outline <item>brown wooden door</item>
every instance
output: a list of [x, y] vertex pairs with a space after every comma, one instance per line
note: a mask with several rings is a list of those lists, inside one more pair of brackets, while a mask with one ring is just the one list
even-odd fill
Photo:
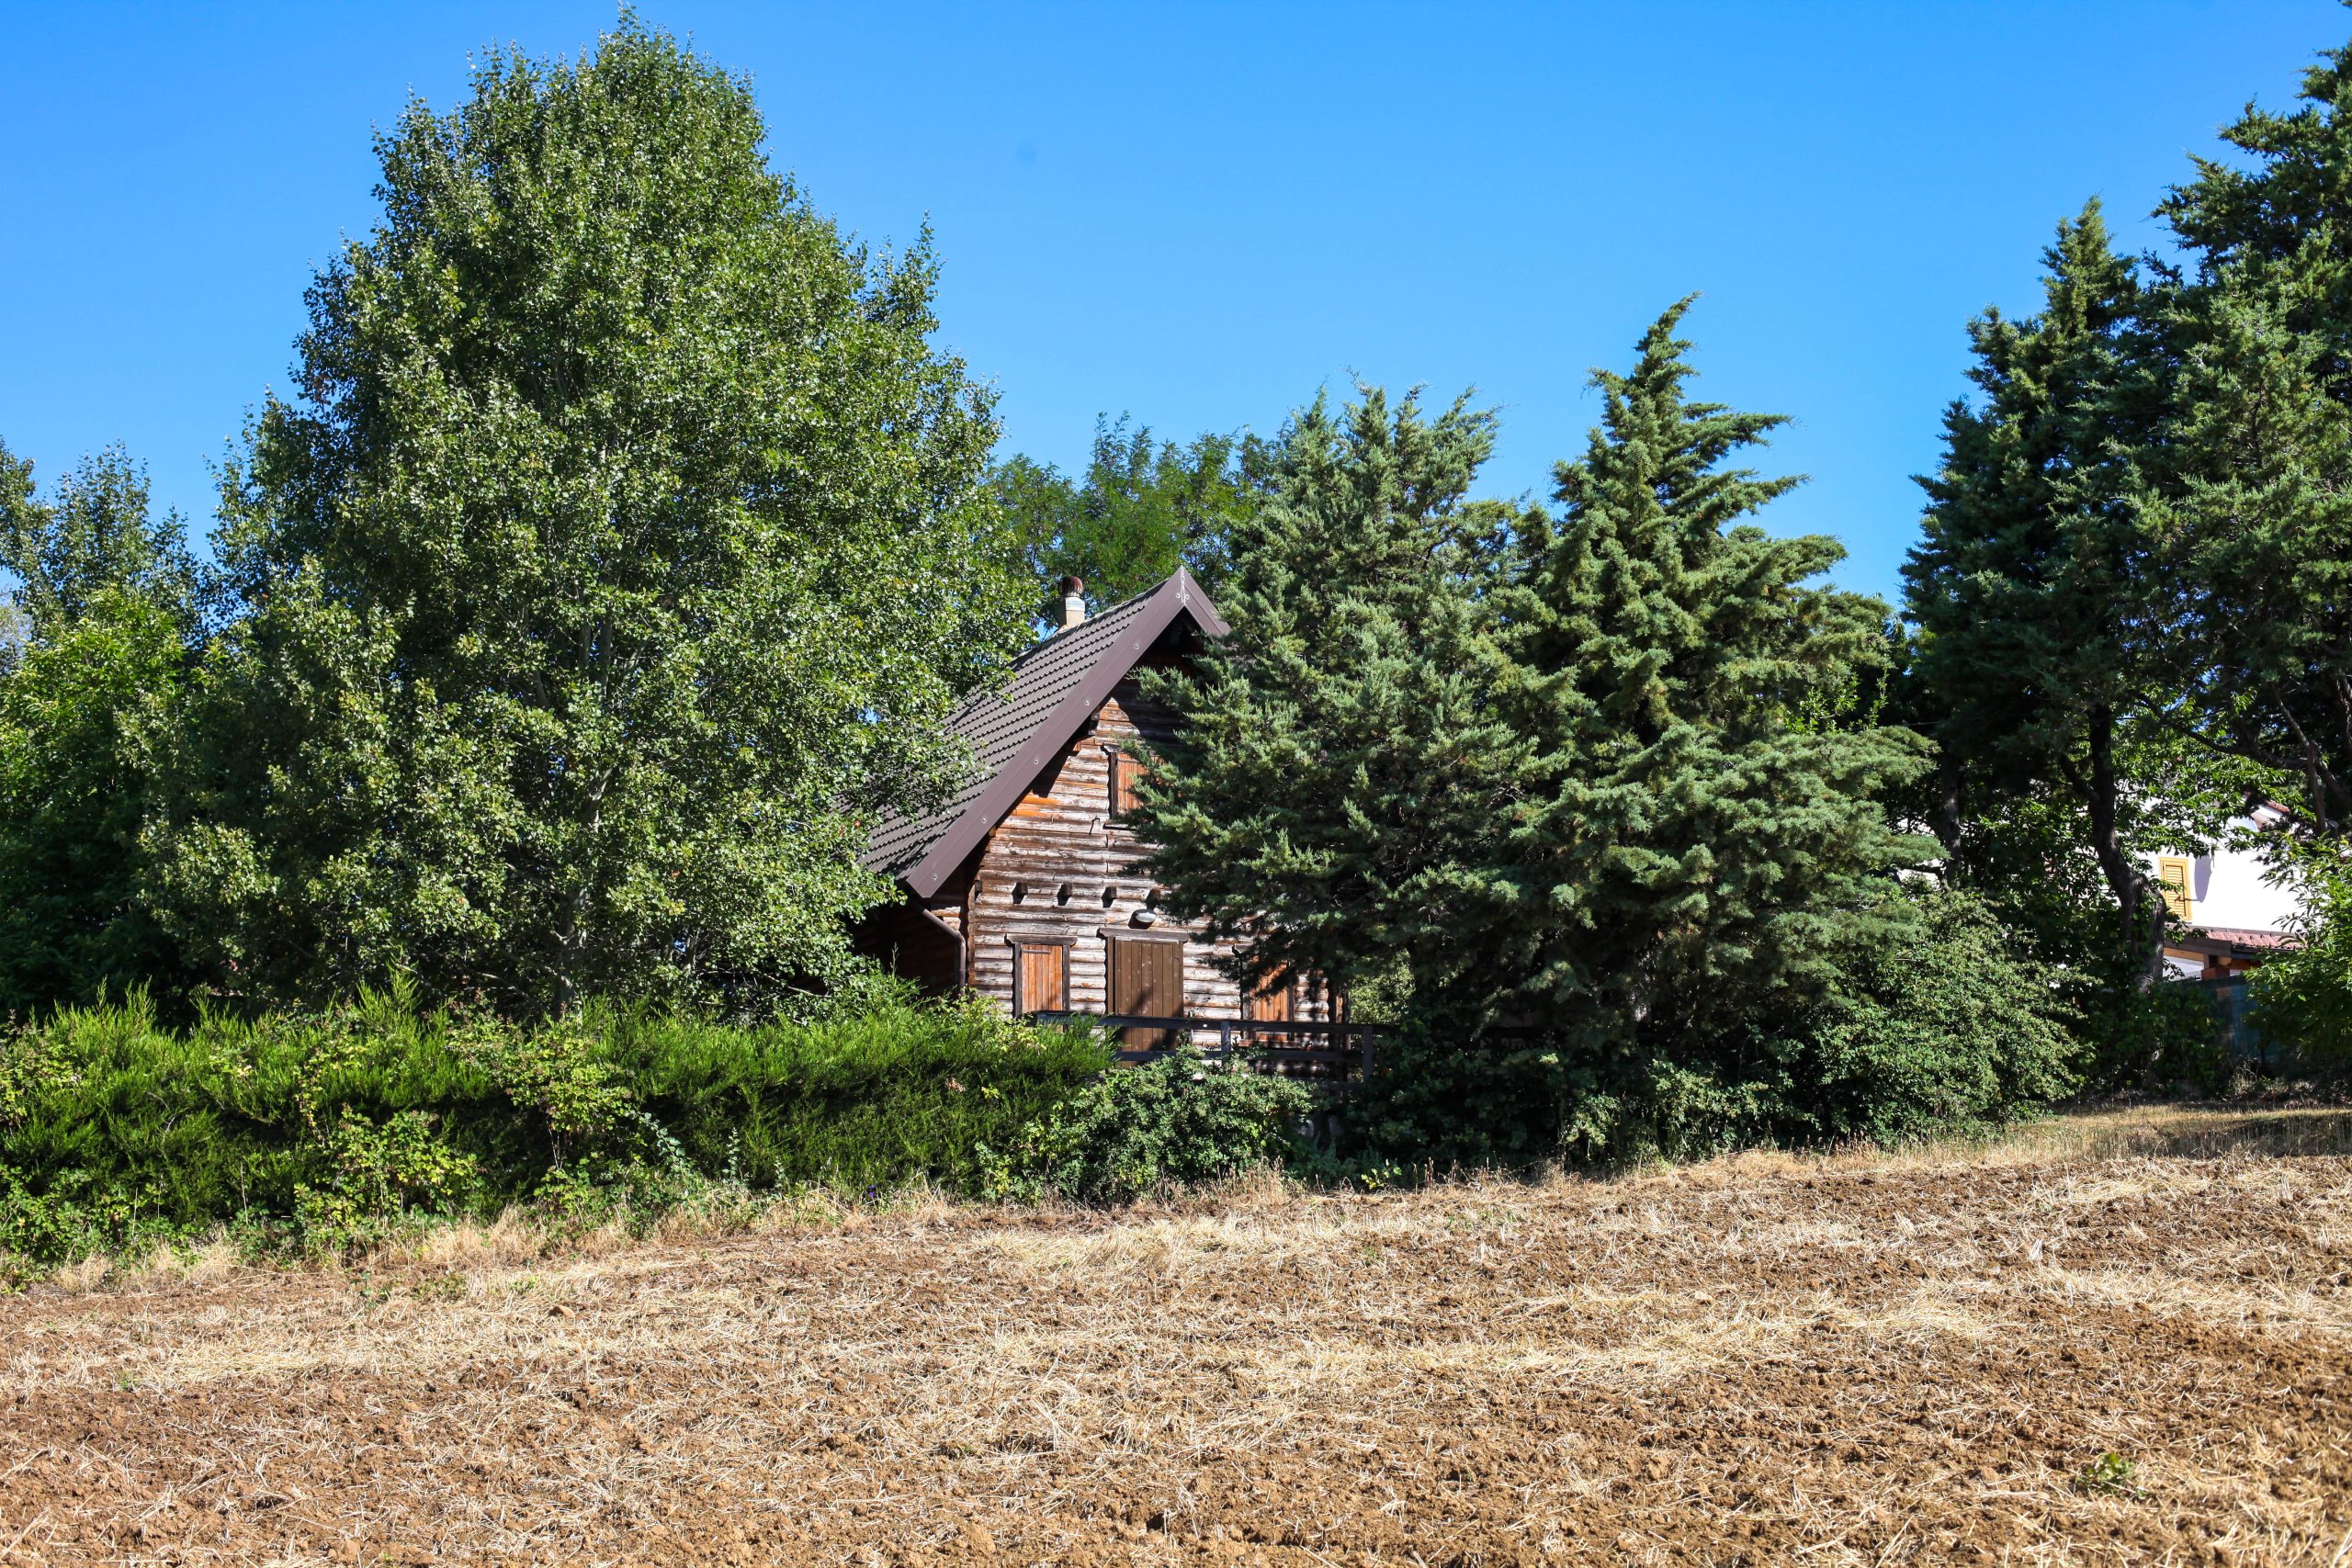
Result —
[[1066, 945], [1056, 943], [1016, 943], [1015, 1012], [1023, 1015], [1040, 1010], [1061, 1011], [1068, 1007]]
[[[1286, 978], [1266, 980], [1250, 997], [1246, 1016], [1256, 1021], [1288, 1022], [1293, 1016], [1291, 982]], [[1270, 1035], [1264, 1038], [1266, 1043], [1280, 1044], [1283, 1037]]]
[[[1180, 1017], [1183, 1007], [1183, 944], [1179, 940], [1110, 938], [1112, 1013], [1152, 1017]], [[1167, 1049], [1175, 1044], [1177, 1032], [1166, 1029], [1128, 1029], [1122, 1031], [1122, 1044], [1128, 1049]]]

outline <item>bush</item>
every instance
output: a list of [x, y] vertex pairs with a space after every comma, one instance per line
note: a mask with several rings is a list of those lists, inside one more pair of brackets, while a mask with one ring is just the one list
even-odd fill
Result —
[[2304, 908], [2294, 926], [2299, 943], [2255, 970], [2248, 983], [2249, 1023], [2266, 1040], [2290, 1047], [2315, 1062], [2352, 1066], [2352, 870], [2333, 864], [2315, 867], [2306, 874]]
[[1713, 1038], [1573, 1043], [1502, 1038], [1464, 1043], [1425, 1024], [1411, 1029], [1359, 1104], [1355, 1122], [1360, 1153], [1411, 1165], [1524, 1168], [1552, 1159], [1584, 1163], [1697, 1157], [1751, 1144], [1813, 1145], [1857, 1138], [1889, 1143], [1993, 1125], [2030, 1114], [2073, 1089], [2071, 1017], [2052, 974], [2030, 959], [1977, 900], [1961, 893], [1905, 892], [1917, 905], [1912, 935], [1885, 948], [1852, 953], [1844, 984], [1804, 1007]]
[[1784, 1040], [1767, 1046], [1779, 1066], [1764, 1101], [1776, 1135], [1804, 1141], [1858, 1138], [1893, 1145], [1946, 1132], [1980, 1130], [2014, 1121], [2072, 1091], [2078, 1081], [2069, 1063], [2076, 1051], [2056, 976], [2024, 955], [2020, 942], [1968, 894], [1941, 890], [1919, 897], [1922, 919], [1916, 938], [1860, 957], [1846, 987], [1825, 1000]]
[[1238, 1064], [1212, 1064], [1194, 1051], [1182, 1050], [1137, 1067], [1102, 1075], [1059, 1111], [1035, 1142], [1042, 1179], [1069, 1196], [1091, 1201], [1123, 1201], [1156, 1189], [1216, 1179], [1267, 1162], [1295, 1146], [1295, 1127], [1313, 1108], [1312, 1091], [1303, 1082], [1254, 1072]]
[[432, 1216], [488, 1215], [510, 1202], [537, 1199], [571, 1210], [637, 1190], [673, 1196], [700, 1181], [767, 1190], [823, 1183], [852, 1193], [929, 1180], [968, 1194], [1051, 1184], [1033, 1170], [1012, 1181], [1003, 1153], [1101, 1090], [1108, 1051], [1091, 1034], [1019, 1025], [985, 1007], [930, 1005], [888, 991], [846, 1009], [749, 1029], [613, 1010], [537, 1029], [419, 1012], [405, 994], [368, 995], [345, 1009], [243, 1020], [208, 1014], [185, 1032], [160, 1029], [146, 1001], [75, 1010], [0, 1037], [0, 1250], [40, 1262], [170, 1240], [234, 1221], [255, 1234], [311, 1249], [347, 1247]]

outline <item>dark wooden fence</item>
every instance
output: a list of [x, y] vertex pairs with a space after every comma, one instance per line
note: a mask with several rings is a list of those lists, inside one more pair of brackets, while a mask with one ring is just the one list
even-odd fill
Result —
[[[1026, 1016], [1040, 1022], [1084, 1021], [1115, 1031], [1150, 1031], [1188, 1037], [1204, 1057], [1220, 1060], [1239, 1057], [1257, 1070], [1308, 1078], [1339, 1081], [1360, 1081], [1373, 1070], [1381, 1041], [1392, 1032], [1386, 1026], [1350, 1022], [1140, 1016], [1066, 1011], [1036, 1011]], [[1121, 1048], [1116, 1059], [1133, 1064], [1170, 1055], [1172, 1047]], [[1214, 1036], [1214, 1043], [1204, 1043], [1203, 1036]]]

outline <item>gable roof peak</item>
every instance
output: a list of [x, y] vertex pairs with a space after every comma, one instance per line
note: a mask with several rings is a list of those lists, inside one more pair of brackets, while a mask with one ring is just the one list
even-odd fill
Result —
[[1031, 781], [1059, 754], [1123, 680], [1182, 616], [1210, 638], [1222, 638], [1230, 629], [1197, 582], [1182, 568], [1149, 590], [1036, 641], [1014, 659], [1006, 687], [973, 694], [951, 720], [951, 730], [972, 743], [980, 770], [941, 810], [916, 820], [888, 813], [877, 825], [864, 862], [869, 868], [893, 874], [918, 897], [930, 897], [1019, 801]]

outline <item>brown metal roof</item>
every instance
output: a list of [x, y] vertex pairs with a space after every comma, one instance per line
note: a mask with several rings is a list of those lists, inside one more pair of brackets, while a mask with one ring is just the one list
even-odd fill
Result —
[[1228, 628], [1196, 582], [1182, 569], [1158, 586], [1068, 630], [1057, 632], [1016, 658], [1006, 690], [975, 694], [951, 721], [951, 730], [971, 742], [979, 771], [940, 811], [916, 820], [888, 813], [877, 825], [864, 861], [869, 868], [892, 874], [919, 897], [931, 896], [1018, 802], [1029, 784], [1057, 757], [1125, 677], [1180, 616], [1187, 616], [1208, 637], [1222, 637]]

